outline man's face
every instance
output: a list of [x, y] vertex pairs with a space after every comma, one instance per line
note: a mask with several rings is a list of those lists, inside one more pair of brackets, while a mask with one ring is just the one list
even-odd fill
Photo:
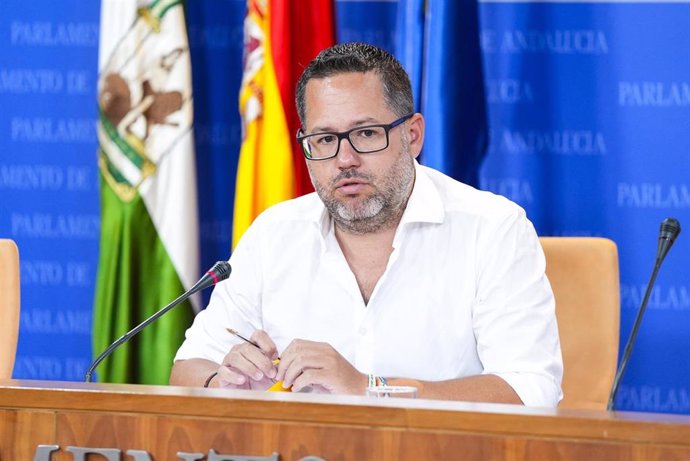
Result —
[[[414, 159], [420, 153], [423, 136], [423, 119], [418, 114], [389, 132], [389, 146], [384, 150], [372, 153], [358, 154], [347, 141], [342, 139], [337, 157], [325, 160], [306, 160], [312, 182], [319, 196], [338, 225], [345, 230], [359, 234], [373, 232], [397, 225], [414, 183]], [[343, 132], [359, 126], [378, 124], [389, 124], [399, 117], [387, 107], [383, 93], [383, 87], [378, 76], [372, 72], [365, 73], [351, 72], [308, 81], [305, 92], [305, 134], [324, 132]]]

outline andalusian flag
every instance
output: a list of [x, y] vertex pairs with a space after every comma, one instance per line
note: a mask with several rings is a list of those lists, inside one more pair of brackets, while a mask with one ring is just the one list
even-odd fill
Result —
[[[98, 133], [101, 188], [101, 242], [94, 311], [94, 355], [99, 354], [113, 341], [191, 287], [198, 276], [198, 229], [195, 168], [192, 129], [192, 104], [190, 58], [181, 0], [153, 0], [149, 2], [130, 0], [104, 0], [102, 4], [98, 91], [99, 115]], [[175, 308], [120, 348], [97, 369], [100, 382], [167, 383], [173, 357], [193, 316], [193, 306], [187, 302]]]
[[332, 45], [334, 41], [333, 8], [331, 0], [249, 0], [244, 33], [244, 71], [239, 103], [242, 120], [243, 138], [237, 173], [233, 227], [233, 247], [258, 214], [271, 205], [313, 191], [306, 169], [303, 157], [295, 141], [295, 135], [299, 125], [294, 105], [295, 85], [304, 67], [323, 49]]

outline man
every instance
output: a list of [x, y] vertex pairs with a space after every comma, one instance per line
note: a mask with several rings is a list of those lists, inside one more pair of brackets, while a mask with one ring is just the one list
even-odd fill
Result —
[[[294, 391], [307, 388], [336, 393], [363, 394], [370, 381], [418, 387], [418, 397], [555, 406], [561, 398], [562, 363], [552, 293], [544, 273], [545, 261], [535, 231], [521, 208], [506, 199], [466, 186], [416, 162], [424, 140], [424, 118], [414, 111], [409, 78], [396, 59], [383, 50], [364, 44], [343, 44], [324, 51], [306, 68], [297, 86], [297, 105], [303, 128], [298, 135], [316, 193], [280, 204], [264, 212], [244, 235], [232, 255], [233, 277], [216, 287], [207, 309], [198, 315], [175, 359], [171, 384], [252, 389], [266, 389], [278, 380]], [[256, 346], [239, 340], [225, 330], [231, 328], [255, 342]]]

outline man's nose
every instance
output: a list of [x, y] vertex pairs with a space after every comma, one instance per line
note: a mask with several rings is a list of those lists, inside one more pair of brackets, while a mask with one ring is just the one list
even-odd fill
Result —
[[360, 154], [356, 151], [355, 151], [348, 138], [344, 138], [339, 140], [340, 144], [338, 153], [336, 157], [337, 166], [342, 169], [346, 169], [359, 166], [361, 162]]

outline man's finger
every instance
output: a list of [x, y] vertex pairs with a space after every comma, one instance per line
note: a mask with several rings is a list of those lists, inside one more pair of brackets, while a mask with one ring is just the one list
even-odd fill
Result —
[[247, 382], [247, 378], [242, 374], [232, 370], [226, 366], [220, 367], [218, 374], [219, 387], [236, 386], [241, 386]]
[[266, 357], [262, 351], [251, 345], [247, 344], [242, 344], [233, 347], [223, 360], [223, 365], [254, 380], [258, 380], [262, 379], [264, 375], [268, 375], [275, 374], [274, 366], [271, 360]]
[[322, 385], [320, 377], [323, 373], [323, 370], [308, 369], [301, 373], [295, 380], [292, 385], [293, 392], [309, 392], [313, 389], [315, 385]]
[[273, 359], [277, 358], [277, 348], [274, 342], [270, 336], [263, 330], [256, 330], [252, 335], [250, 339], [256, 343], [268, 358]]
[[291, 367], [295, 359], [299, 357], [298, 347], [296, 347], [296, 343], [300, 340], [293, 340], [283, 352], [281, 355], [280, 361], [278, 365], [277, 373], [275, 377], [278, 380], [285, 380], [285, 374], [287, 370]]

